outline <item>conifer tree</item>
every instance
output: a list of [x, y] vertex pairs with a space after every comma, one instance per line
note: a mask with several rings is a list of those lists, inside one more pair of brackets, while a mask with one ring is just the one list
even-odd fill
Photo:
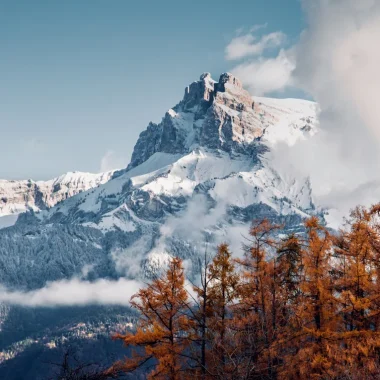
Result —
[[300, 284], [303, 272], [302, 255], [302, 244], [300, 238], [293, 233], [292, 233], [280, 242], [277, 252], [277, 259], [276, 257], [278, 275], [281, 285], [286, 291], [287, 303], [292, 303], [296, 302], [297, 298], [300, 294]]
[[208, 352], [210, 366], [210, 370], [215, 378], [225, 378], [228, 372], [230, 374], [236, 371], [236, 364], [233, 353], [235, 344], [231, 335], [231, 331], [230, 327], [232, 318], [232, 307], [236, 298], [236, 291], [238, 284], [238, 276], [228, 247], [225, 243], [218, 247], [217, 255], [213, 259], [209, 266], [208, 275], [211, 280], [209, 292], [211, 312], [209, 327], [210, 341], [210, 348]]
[[266, 379], [271, 380], [300, 379], [326, 379], [343, 380], [380, 379], [380, 204], [368, 209], [361, 207], [354, 209], [345, 229], [334, 235], [314, 217], [305, 220], [305, 234], [292, 234], [281, 240], [277, 237], [279, 226], [266, 220], [254, 222], [250, 231], [250, 243], [243, 258], [234, 260], [226, 244], [220, 245], [214, 258], [209, 263], [205, 256], [198, 285], [193, 284], [194, 293], [185, 290], [185, 279], [181, 259], [172, 259], [166, 274], [154, 280], [132, 298], [131, 304], [141, 315], [136, 332], [114, 337], [136, 349], [133, 358], [117, 363], [103, 374], [109, 376], [131, 371], [149, 362], [153, 368], [148, 378], [167, 379]]
[[185, 358], [184, 353], [188, 346], [187, 334], [190, 328], [190, 323], [186, 313], [185, 305], [188, 301], [188, 295], [184, 287], [185, 278], [181, 259], [173, 258], [165, 275], [155, 280], [144, 289], [140, 289], [138, 293], [132, 297], [131, 305], [141, 313], [138, 327], [135, 334], [117, 335], [113, 338], [123, 340], [125, 345], [138, 348], [131, 359], [124, 362], [115, 363], [114, 368], [128, 372], [141, 366], [149, 361], [153, 362], [154, 370], [150, 372], [149, 378], [177, 380], [182, 379], [185, 367]]
[[268, 249], [274, 250], [277, 243], [272, 234], [280, 227], [266, 220], [254, 222], [250, 231], [251, 244], [244, 258], [236, 261], [243, 267], [243, 282], [239, 288], [239, 303], [235, 310], [236, 314], [235, 323], [239, 338], [239, 349], [241, 356], [241, 371], [245, 378], [262, 377], [276, 379], [276, 361], [274, 357], [272, 347], [277, 331], [278, 305], [280, 299], [278, 289], [277, 269], [274, 261], [268, 262], [269, 257]]
[[380, 375], [380, 342], [379, 319], [379, 300], [380, 296], [379, 289], [379, 229], [376, 215], [379, 210], [375, 205], [370, 211], [362, 207], [358, 207], [352, 211], [350, 220], [348, 222], [348, 228], [336, 239], [335, 250], [339, 258], [338, 268], [341, 275], [337, 284], [337, 289], [342, 308], [341, 312], [343, 317], [342, 334], [343, 347], [341, 359], [349, 370], [351, 376], [369, 378]]
[[190, 368], [188, 372], [193, 373], [195, 378], [206, 379], [214, 377], [210, 370], [210, 366], [209, 361], [210, 357], [209, 353], [213, 340], [212, 330], [210, 330], [210, 326], [213, 315], [213, 309], [210, 291], [213, 282], [213, 278], [209, 271], [210, 267], [208, 256], [206, 251], [203, 262], [199, 261], [200, 275], [198, 284], [192, 283], [195, 295], [191, 297], [190, 303], [187, 305], [189, 317], [192, 322], [192, 327], [189, 338], [192, 343], [189, 352], [189, 356], [193, 359], [194, 365]]
[[333, 283], [331, 276], [332, 265], [331, 254], [332, 243], [330, 235], [326, 228], [321, 225], [315, 216], [305, 221], [307, 234], [303, 249], [301, 251], [301, 260], [303, 268], [300, 284], [301, 293], [297, 303], [292, 306], [292, 314], [288, 322], [285, 334], [285, 341], [294, 342], [285, 356], [285, 364], [282, 374], [283, 378], [303, 379], [307, 377], [314, 379], [325, 379], [334, 378], [339, 367], [339, 360], [334, 356], [339, 347], [339, 342], [336, 334], [338, 325], [338, 304], [335, 298]]

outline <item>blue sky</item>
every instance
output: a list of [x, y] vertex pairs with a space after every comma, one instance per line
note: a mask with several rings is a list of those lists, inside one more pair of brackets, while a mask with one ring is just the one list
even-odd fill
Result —
[[[47, 179], [68, 171], [78, 170], [96, 172], [100, 170], [103, 157], [103, 169], [109, 166], [123, 166], [127, 164], [138, 135], [150, 121], [158, 122], [167, 110], [179, 101], [187, 84], [197, 79], [202, 72], [209, 71], [216, 77], [222, 72], [231, 70], [236, 63], [225, 59], [225, 48], [240, 29], [240, 34], [248, 33], [252, 26], [266, 23], [265, 33], [280, 31], [287, 35], [289, 46], [296, 41], [305, 25], [299, 0], [281, 0], [220, 2], [212, 0], [204, 1], [152, 1], [44, 0], [24, 1], [0, 0], [0, 124], [2, 141], [0, 153], [0, 178], [13, 179]], [[294, 95], [289, 91], [282, 95]]]

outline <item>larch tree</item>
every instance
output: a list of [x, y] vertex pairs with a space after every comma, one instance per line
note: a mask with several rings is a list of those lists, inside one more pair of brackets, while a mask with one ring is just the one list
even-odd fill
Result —
[[187, 313], [188, 294], [185, 288], [185, 278], [181, 260], [173, 257], [165, 275], [155, 280], [144, 289], [140, 289], [138, 293], [132, 297], [131, 303], [132, 307], [138, 310], [141, 315], [136, 332], [123, 335], [116, 335], [114, 339], [121, 339], [127, 347], [136, 347], [133, 357], [123, 362], [114, 363], [113, 369], [128, 372], [150, 362], [154, 369], [149, 374], [149, 378], [177, 380], [184, 378], [184, 370], [187, 365], [185, 352], [189, 345], [188, 334], [190, 323]]
[[348, 228], [341, 232], [340, 236], [336, 239], [335, 250], [339, 259], [338, 266], [340, 277], [337, 285], [343, 320], [343, 330], [342, 339], [344, 343], [342, 353], [342, 359], [351, 376], [370, 378], [380, 376], [380, 343], [379, 316], [380, 296], [379, 277], [380, 271], [379, 250], [379, 232], [378, 215], [380, 208], [375, 206], [370, 210], [360, 207], [354, 209], [348, 222]]
[[232, 307], [236, 299], [236, 291], [239, 280], [228, 246], [223, 244], [218, 247], [217, 253], [208, 267], [208, 276], [211, 281], [210, 283], [209, 294], [211, 313], [209, 320], [208, 332], [210, 341], [210, 346], [207, 353], [208, 357], [210, 371], [214, 378], [226, 378], [227, 374], [231, 374], [235, 372], [237, 367], [234, 357], [235, 343], [231, 334], [230, 326], [232, 318]]
[[306, 240], [301, 251], [302, 273], [300, 284], [300, 295], [296, 304], [292, 304], [292, 314], [288, 322], [285, 335], [288, 341], [292, 341], [296, 348], [295, 353], [292, 349], [285, 357], [285, 365], [281, 376], [284, 378], [303, 379], [307, 377], [314, 379], [334, 378], [339, 366], [339, 359], [335, 356], [339, 346], [339, 340], [336, 333], [339, 324], [338, 309], [338, 303], [336, 299], [331, 275], [332, 267], [332, 243], [330, 235], [326, 228], [320, 224], [317, 217], [313, 217], [305, 221], [306, 233]]
[[192, 292], [186, 285], [181, 259], [172, 258], [167, 271], [133, 296], [130, 304], [141, 313], [136, 332], [115, 336], [134, 350], [133, 358], [115, 363], [104, 375], [113, 376], [132, 371], [142, 366], [150, 370], [149, 379], [235, 379], [302, 380], [306, 378], [343, 380], [380, 379], [380, 204], [368, 209], [359, 206], [352, 213], [345, 228], [338, 233], [332, 233], [314, 216], [305, 221], [305, 231], [280, 239], [277, 232], [281, 227], [266, 220], [256, 221], [252, 224], [244, 258], [234, 260], [227, 244], [220, 245], [214, 258], [200, 263], [200, 280], [192, 285]]
[[192, 368], [195, 378], [205, 379], [214, 378], [210, 364], [210, 356], [209, 351], [212, 346], [213, 338], [212, 330], [210, 327], [213, 320], [213, 316], [212, 293], [211, 288], [214, 280], [213, 276], [210, 272], [210, 262], [206, 251], [203, 262], [199, 262], [200, 275], [198, 284], [193, 283], [193, 290], [195, 294], [192, 298], [191, 302], [188, 307], [189, 309], [189, 316], [192, 320], [192, 334], [189, 336], [193, 343], [190, 349], [190, 354], [195, 363], [194, 368]]
[[281, 227], [266, 220], [254, 222], [250, 231], [251, 244], [248, 248], [244, 258], [236, 261], [243, 267], [242, 283], [239, 287], [239, 302], [235, 309], [235, 326], [239, 339], [239, 348], [241, 360], [241, 368], [242, 378], [263, 377], [270, 379], [276, 379], [276, 360], [272, 349], [272, 345], [276, 339], [279, 305], [281, 299], [278, 286], [277, 270], [275, 260], [268, 261], [270, 257], [268, 250], [274, 254], [277, 242], [273, 234]]

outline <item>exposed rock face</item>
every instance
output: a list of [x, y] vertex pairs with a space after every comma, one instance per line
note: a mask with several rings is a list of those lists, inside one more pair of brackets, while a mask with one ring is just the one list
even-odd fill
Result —
[[200, 80], [189, 85], [185, 90], [185, 94], [181, 105], [184, 110], [192, 110], [195, 106], [200, 107], [201, 111], [205, 111], [211, 104], [213, 100], [214, 94], [214, 86], [215, 82], [211, 77], [211, 73], [205, 73], [200, 76]]
[[159, 150], [161, 140], [162, 130], [162, 123], [160, 125], [150, 122], [146, 130], [141, 133], [132, 153], [131, 161], [128, 167], [132, 168], [137, 166], [148, 159], [152, 155]]
[[[223, 104], [229, 107], [234, 110], [241, 111], [253, 109], [253, 104], [252, 96], [247, 92], [249, 91], [244, 90], [242, 84], [239, 79], [238, 79], [229, 73], [225, 73], [220, 76], [219, 82], [216, 85], [216, 91], [219, 95], [216, 100]], [[220, 93], [228, 93], [221, 96]]]
[[136, 144], [128, 170], [146, 161], [154, 152], [177, 153], [184, 153], [190, 151], [196, 144], [224, 150], [228, 152], [235, 151], [239, 152], [252, 149], [249, 145], [263, 134], [264, 129], [257, 114], [255, 114], [252, 96], [244, 89], [241, 82], [230, 73], [223, 73], [220, 77], [218, 82], [214, 81], [209, 73], [203, 73], [199, 80], [186, 87], [183, 100], [167, 113], [159, 125], [151, 123], [146, 131], [142, 132]]

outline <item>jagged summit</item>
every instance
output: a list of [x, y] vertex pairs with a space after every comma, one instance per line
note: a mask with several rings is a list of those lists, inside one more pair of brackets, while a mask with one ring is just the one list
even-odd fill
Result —
[[208, 108], [217, 96], [218, 92], [220, 93], [231, 92], [232, 97], [242, 100], [244, 105], [250, 107], [253, 103], [249, 94], [246, 90], [244, 90], [241, 81], [232, 74], [227, 72], [221, 74], [218, 82], [213, 80], [210, 73], [206, 72], [201, 75], [199, 80], [190, 84], [185, 90], [184, 98], [180, 104], [183, 110], [192, 111], [194, 106], [200, 106], [201, 109]]
[[233, 148], [240, 150], [239, 143], [250, 143], [261, 134], [258, 127], [259, 122], [253, 112], [253, 100], [249, 93], [243, 89], [241, 82], [230, 73], [222, 73], [217, 83], [212, 79], [210, 73], [203, 73], [198, 80], [186, 87], [183, 99], [175, 106], [166, 113], [160, 124], [150, 123], [147, 129], [140, 136], [134, 150], [128, 170], [145, 161], [156, 152], [171, 153], [184, 153], [190, 150], [195, 145], [229, 151]]
[[[243, 86], [240, 80], [230, 73], [222, 73], [217, 81], [213, 80], [210, 73], [203, 73], [198, 80], [186, 87], [183, 99], [175, 106], [167, 112], [159, 124], [150, 123], [147, 129], [141, 133], [134, 150], [128, 170], [144, 162], [156, 152], [168, 153], [172, 154], [189, 152], [196, 146], [213, 149], [220, 149], [227, 152], [246, 153], [252, 154], [258, 148], [261, 152], [266, 146], [256, 144], [270, 126], [277, 124], [279, 118], [287, 114], [295, 116], [304, 116], [305, 111], [311, 116], [300, 122], [312, 132], [315, 122], [315, 103], [298, 101], [298, 105], [303, 105], [296, 115], [292, 111], [292, 105], [284, 107], [281, 101], [276, 105], [276, 101], [272, 101], [270, 106], [266, 104], [265, 98], [253, 98]], [[296, 121], [295, 130], [299, 129]], [[288, 124], [283, 128], [289, 128]], [[277, 139], [273, 135], [271, 139]]]

